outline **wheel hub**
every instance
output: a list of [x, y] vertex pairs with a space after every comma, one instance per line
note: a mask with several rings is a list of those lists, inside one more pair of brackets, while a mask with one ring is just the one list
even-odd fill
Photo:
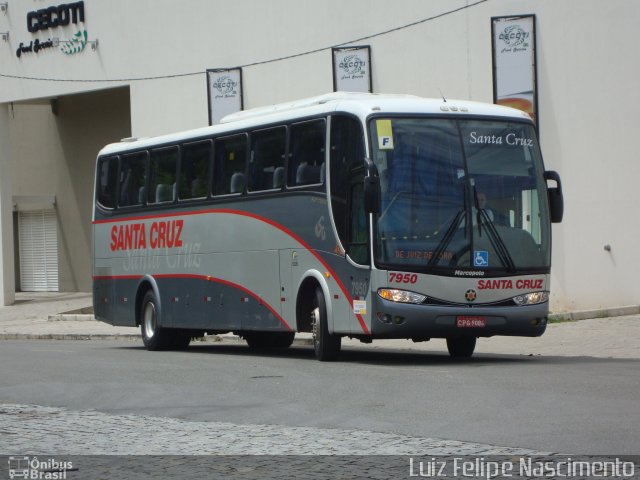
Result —
[[319, 335], [320, 312], [319, 307], [315, 307], [311, 312], [311, 318], [312, 336], [314, 344], [317, 344]]
[[156, 329], [156, 316], [155, 307], [153, 303], [150, 302], [146, 304], [144, 314], [144, 324], [145, 334], [147, 338], [152, 338], [155, 333]]

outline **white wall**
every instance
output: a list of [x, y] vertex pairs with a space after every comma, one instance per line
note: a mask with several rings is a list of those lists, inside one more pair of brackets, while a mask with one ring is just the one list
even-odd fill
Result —
[[[565, 222], [554, 226], [553, 309], [558, 310], [591, 309], [640, 303], [640, 283], [635, 280], [635, 270], [640, 261], [640, 250], [635, 247], [638, 230], [633, 215], [640, 207], [634, 184], [640, 169], [635, 146], [634, 107], [640, 104], [640, 91], [636, 86], [640, 70], [640, 57], [635, 50], [640, 4], [637, 0], [509, 0], [490, 0], [460, 12], [377, 37], [355, 42], [372, 46], [373, 91], [401, 93], [492, 101], [491, 38], [491, 16], [536, 14], [540, 137], [547, 167], [562, 173], [566, 203]], [[49, 82], [0, 78], [0, 102], [40, 98], [129, 84], [131, 95], [131, 131], [134, 136], [147, 136], [207, 125], [206, 69], [245, 65], [327, 47], [313, 54], [243, 68], [246, 108], [320, 94], [332, 90], [331, 47], [474, 3], [470, 0], [328, 0], [321, 2], [241, 0], [226, 3], [203, 0], [166, 1], [85, 0], [86, 23], [89, 39], [99, 38], [99, 49], [67, 57], [52, 50], [16, 58], [15, 50], [21, 41], [47, 37], [46, 32], [33, 36], [26, 31], [26, 11], [55, 4], [28, 0], [11, 0], [8, 15], [0, 15], [0, 31], [10, 30], [10, 43], [0, 42], [0, 74], [65, 79], [114, 79], [122, 81], [105, 83]], [[126, 79], [184, 74], [176, 78], [131, 81]], [[604, 250], [605, 243], [613, 247], [610, 253]]]
[[15, 284], [13, 254], [13, 237], [12, 232], [13, 226], [11, 192], [11, 158], [9, 154], [9, 112], [6, 106], [0, 104], [0, 306], [11, 305], [14, 301]]
[[128, 89], [117, 89], [63, 97], [58, 101], [57, 114], [53, 115], [50, 103], [36, 104], [18, 104], [14, 106], [8, 120], [8, 131], [12, 139], [10, 151], [12, 180], [7, 189], [10, 195], [37, 196], [55, 196], [58, 228], [59, 287], [61, 291], [91, 291], [91, 228], [93, 184], [96, 157], [99, 149], [106, 143], [113, 142], [130, 135]]

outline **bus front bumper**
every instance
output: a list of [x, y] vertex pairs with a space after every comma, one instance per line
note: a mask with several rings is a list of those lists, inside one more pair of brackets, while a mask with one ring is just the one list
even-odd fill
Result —
[[443, 306], [421, 305], [391, 302], [378, 297], [372, 319], [371, 337], [376, 338], [412, 338], [418, 340], [425, 340], [431, 338], [444, 338], [462, 335], [472, 335], [478, 337], [488, 337], [497, 335], [534, 337], [542, 335], [546, 329], [549, 306], [548, 302], [527, 306], [484, 306], [478, 306], [471, 308], [460, 306]]

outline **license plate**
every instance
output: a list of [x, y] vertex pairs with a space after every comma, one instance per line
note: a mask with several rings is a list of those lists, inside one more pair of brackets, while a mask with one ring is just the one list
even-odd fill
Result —
[[486, 327], [486, 317], [480, 316], [457, 316], [456, 319], [456, 326], [459, 328], [481, 328]]

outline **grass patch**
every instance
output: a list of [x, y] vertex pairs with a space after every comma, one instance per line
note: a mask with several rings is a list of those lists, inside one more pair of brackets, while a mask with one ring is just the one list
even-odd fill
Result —
[[567, 315], [559, 314], [553, 314], [548, 316], [547, 324], [555, 324], [562, 323], [573, 322], [576, 320], [571, 319], [571, 317]]

